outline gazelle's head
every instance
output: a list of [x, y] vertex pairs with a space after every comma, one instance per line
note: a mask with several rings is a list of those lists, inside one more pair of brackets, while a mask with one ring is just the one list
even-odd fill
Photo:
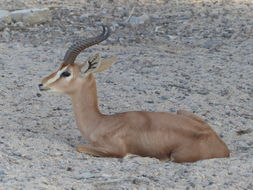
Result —
[[51, 74], [43, 79], [41, 84], [39, 84], [39, 89], [42, 91], [47, 91], [60, 92], [70, 94], [75, 91], [81, 81], [86, 80], [87, 76], [92, 73], [101, 72], [109, 68], [116, 59], [116, 57], [111, 57], [101, 60], [99, 53], [89, 57], [83, 64], [74, 63], [77, 56], [85, 49], [89, 47], [99, 43], [107, 39], [110, 34], [110, 30], [108, 26], [103, 26], [103, 32], [99, 36], [87, 39], [81, 40], [71, 46], [66, 53], [64, 57], [63, 63], [62, 63], [57, 71]]

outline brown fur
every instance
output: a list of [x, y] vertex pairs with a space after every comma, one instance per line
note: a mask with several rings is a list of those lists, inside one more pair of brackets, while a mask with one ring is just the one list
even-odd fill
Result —
[[[83, 135], [90, 143], [90, 145], [81, 145], [77, 147], [77, 151], [97, 156], [110, 157], [123, 157], [129, 154], [133, 154], [142, 156], [155, 157], [162, 160], [172, 160], [176, 162], [192, 162], [204, 159], [229, 157], [229, 150], [225, 144], [205, 121], [192, 113], [180, 109], [177, 114], [161, 112], [155, 112], [135, 111], [120, 113], [113, 115], [105, 115], [101, 114], [98, 108], [96, 85], [95, 79], [92, 74], [88, 74], [85, 78], [80, 78], [80, 70], [81, 65], [74, 64], [69, 66], [74, 76], [71, 81], [67, 82], [63, 79], [60, 79], [50, 86], [60, 91], [69, 94], [72, 99], [75, 116], [78, 127]], [[43, 79], [43, 83], [49, 79], [50, 77]]]

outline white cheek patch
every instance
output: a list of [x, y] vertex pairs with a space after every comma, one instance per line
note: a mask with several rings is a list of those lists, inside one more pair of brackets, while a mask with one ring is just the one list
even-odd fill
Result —
[[[68, 66], [65, 67], [56, 73], [56, 75], [52, 78], [48, 80], [45, 84], [45, 86], [46, 86], [54, 82], [60, 78], [61, 74], [65, 71], [66, 71], [67, 67]], [[69, 77], [69, 78], [73, 78], [71, 77], [73, 76]]]
[[53, 88], [50, 88], [49, 92], [58, 93], [63, 93], [57, 89]]

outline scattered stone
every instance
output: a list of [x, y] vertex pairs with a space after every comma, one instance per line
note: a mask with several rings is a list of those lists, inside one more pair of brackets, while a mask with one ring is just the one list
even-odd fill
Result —
[[242, 135], [247, 134], [252, 132], [252, 130], [251, 129], [247, 129], [245, 130], [240, 130], [236, 131], [237, 135]]
[[223, 44], [223, 42], [218, 40], [209, 40], [205, 42], [202, 47], [208, 49], [213, 49], [221, 47]]
[[1, 170], [0, 171], [0, 179], [2, 177], [6, 174], [5, 171]]
[[5, 27], [5, 23], [2, 21], [0, 21], [0, 31], [2, 31]]
[[78, 180], [85, 179], [94, 178], [101, 177], [97, 174], [93, 173], [86, 172], [88, 173], [83, 173], [75, 177], [74, 178]]
[[14, 29], [21, 29], [25, 27], [24, 23], [22, 22], [17, 22], [12, 25], [16, 28]]
[[84, 21], [89, 18], [90, 15], [85, 13], [83, 14], [79, 17], [80, 21]]
[[178, 37], [177, 36], [173, 35], [167, 35], [170, 40], [174, 40]]
[[144, 101], [150, 104], [153, 104], [155, 102], [152, 100], [146, 100], [148, 101]]
[[115, 31], [118, 27], [119, 29], [119, 24], [117, 23], [113, 23], [111, 27], [112, 31]]
[[[0, 10], [0, 22], [2, 22], [6, 24], [9, 24], [13, 22], [15, 23], [19, 23], [18, 25], [19, 26], [24, 25], [20, 23], [24, 23], [26, 25], [30, 25], [39, 24], [47, 22], [49, 22], [52, 20], [52, 16], [51, 11], [47, 8], [38, 8], [36, 9], [30, 9], [18, 10], [10, 12], [6, 10]], [[3, 28], [3, 24], [0, 24], [0, 30], [2, 25]]]
[[201, 95], [208, 95], [209, 94], [209, 90], [204, 88], [205, 89], [197, 90], [196, 92]]
[[5, 23], [11, 23], [11, 19], [10, 12], [6, 10], [0, 10], [0, 21], [4, 22]]
[[157, 14], [153, 14], [150, 16], [154, 19], [160, 19], [161, 17], [162, 16]]
[[168, 96], [161, 96], [160, 99], [163, 100], [168, 100]]
[[143, 15], [138, 17], [134, 16], [131, 17], [129, 21], [130, 25], [134, 26], [139, 25], [141, 25], [149, 21], [150, 19], [150, 17], [146, 14]]
[[229, 90], [227, 89], [223, 89], [220, 91], [220, 95], [223, 96], [227, 96], [229, 94]]
[[159, 91], [155, 91], [155, 94], [160, 95], [160, 92]]
[[3, 32], [2, 33], [2, 37], [4, 40], [9, 41], [10, 37], [10, 29], [8, 28], [4, 28]]
[[38, 9], [33, 9], [19, 10], [11, 12], [10, 15], [13, 22], [22, 22], [27, 25], [42, 24], [40, 23], [50, 22], [52, 19], [51, 11], [47, 8], [36, 8]]

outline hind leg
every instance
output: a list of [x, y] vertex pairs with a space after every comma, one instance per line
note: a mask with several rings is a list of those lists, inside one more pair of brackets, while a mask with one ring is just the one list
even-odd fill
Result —
[[187, 162], [194, 162], [202, 159], [199, 151], [196, 147], [196, 149], [192, 147], [185, 147], [183, 148], [178, 149], [180, 150], [176, 150], [171, 153], [171, 161], [173, 161], [178, 163]]
[[180, 162], [178, 163], [185, 162], [194, 162], [200, 160], [215, 158], [222, 158], [229, 157], [229, 151], [225, 143], [214, 133], [210, 133], [202, 136], [198, 139], [188, 142], [182, 146], [176, 149], [171, 153], [171, 157], [174, 161], [175, 162]]

